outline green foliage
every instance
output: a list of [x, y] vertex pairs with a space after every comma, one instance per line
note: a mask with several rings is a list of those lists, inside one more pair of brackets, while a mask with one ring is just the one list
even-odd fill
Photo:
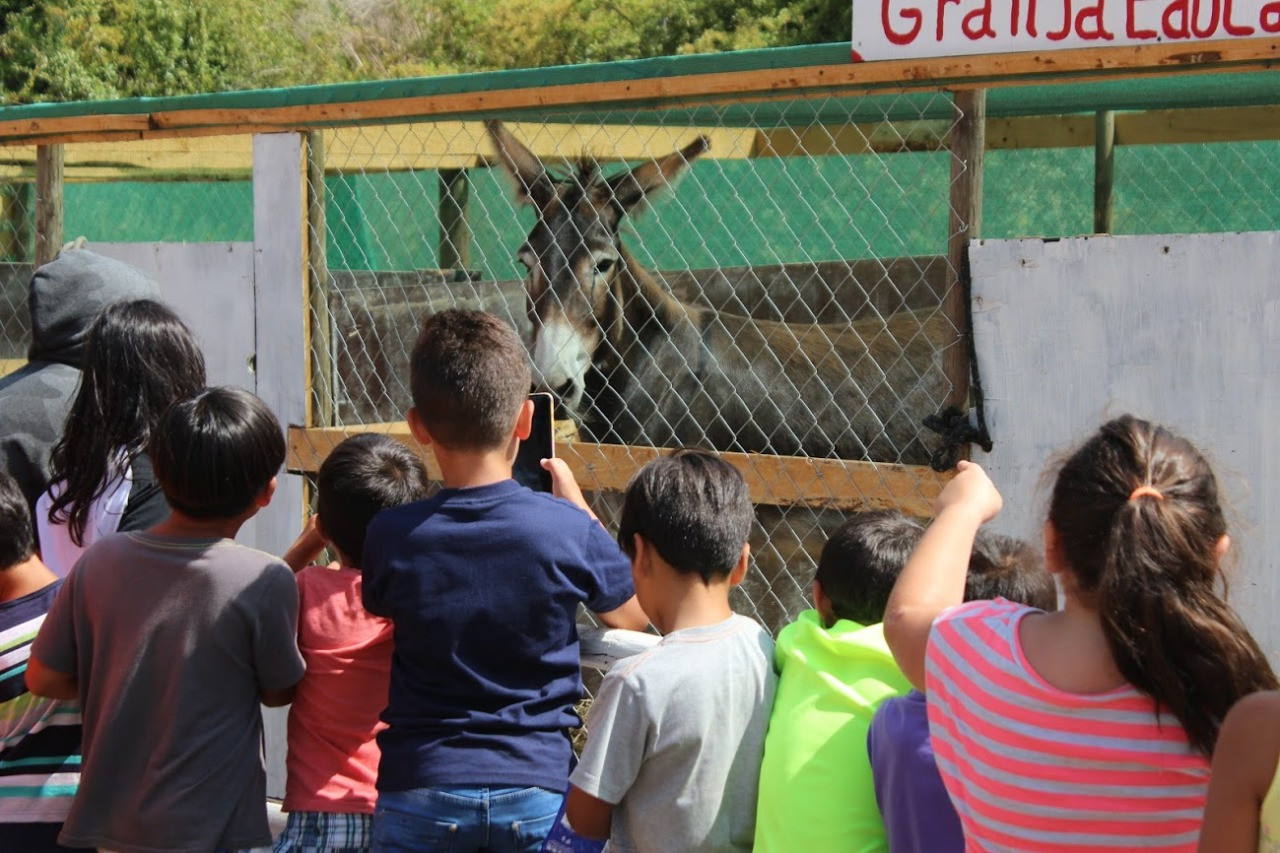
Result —
[[128, 96], [155, 96], [298, 83], [303, 59], [307, 56], [294, 37], [294, 0], [68, 0], [0, 1], [0, 75], [7, 102], [114, 98]]
[[507, 68], [531, 67], [840, 40], [849, 37], [849, 0], [0, 0], [0, 103], [149, 96]]
[[427, 3], [441, 13], [437, 32], [444, 42], [453, 41], [450, 31], [456, 29], [468, 37], [466, 52], [456, 51], [440, 59], [458, 68], [519, 68], [741, 49], [848, 39], [850, 15], [846, 0], [618, 0], [477, 0], [469, 3]]

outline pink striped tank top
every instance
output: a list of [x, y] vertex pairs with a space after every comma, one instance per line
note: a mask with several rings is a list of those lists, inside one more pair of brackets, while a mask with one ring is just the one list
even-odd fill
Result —
[[1018, 622], [1033, 609], [1000, 600], [972, 602], [944, 613], [935, 621], [928, 644], [926, 681], [931, 738], [942, 778], [962, 820], [968, 851], [1195, 851], [1202, 819], [1209, 777], [1209, 760], [1191, 748], [1181, 724], [1170, 713], [1157, 714], [1153, 699], [1128, 686], [1100, 694], [1072, 694], [1052, 687], [1028, 666], [1018, 639]]

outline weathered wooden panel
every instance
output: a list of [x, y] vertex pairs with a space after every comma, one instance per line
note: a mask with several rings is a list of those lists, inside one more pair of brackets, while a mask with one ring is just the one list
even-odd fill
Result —
[[330, 314], [332, 318], [333, 362], [336, 375], [334, 405], [338, 424], [374, 423], [400, 420], [410, 404], [408, 360], [422, 317], [450, 307], [485, 309], [509, 319], [524, 336], [528, 334], [522, 285], [518, 282], [491, 282], [453, 281], [450, 274], [433, 271], [388, 272], [360, 272], [331, 270]]
[[974, 457], [988, 468], [1005, 495], [1005, 509], [994, 525], [1009, 533], [1038, 540], [1047, 495], [1036, 487], [1048, 459], [1084, 439], [1102, 420], [1127, 412], [1164, 422], [1199, 445], [1213, 461], [1234, 521], [1231, 532], [1238, 560], [1231, 599], [1274, 662], [1280, 663], [1280, 625], [1274, 618], [1280, 599], [1280, 448], [1276, 430], [1280, 406], [1280, 233], [1250, 233], [1183, 236], [1100, 237], [1059, 240], [988, 241], [972, 244], [974, 329], [995, 450]]
[[[790, 506], [798, 504], [849, 511], [897, 509], [914, 516], [926, 516], [949, 475], [910, 465], [724, 452], [722, 457], [743, 472], [753, 504]], [[638, 469], [666, 452], [658, 448], [556, 440], [556, 455], [564, 459], [580, 485], [586, 490], [621, 492]], [[316, 474], [332, 450], [348, 437], [365, 431], [392, 436], [414, 450], [423, 459], [432, 480], [442, 477], [433, 455], [412, 437], [405, 421], [356, 427], [316, 428], [291, 427], [288, 431], [288, 471]]]
[[147, 272], [159, 283], [162, 300], [180, 316], [199, 340], [205, 357], [209, 385], [236, 385], [251, 391], [256, 390], [254, 367], [256, 343], [254, 309], [254, 249], [251, 243], [87, 243], [86, 249], [133, 265]]
[[943, 256], [889, 258], [748, 267], [733, 267], [657, 273], [681, 299], [760, 319], [798, 323], [836, 323], [939, 306], [945, 291], [947, 263]]
[[[335, 405], [339, 424], [373, 423], [400, 420], [409, 404], [408, 358], [422, 316], [449, 307], [481, 308], [504, 316], [527, 338], [530, 334], [522, 281], [485, 282], [471, 279], [460, 273], [434, 270], [380, 272], [331, 270], [330, 310], [334, 325]], [[804, 324], [835, 323], [939, 306], [946, 285], [947, 261], [941, 256], [914, 257], [664, 272], [657, 273], [680, 299], [762, 319]]]

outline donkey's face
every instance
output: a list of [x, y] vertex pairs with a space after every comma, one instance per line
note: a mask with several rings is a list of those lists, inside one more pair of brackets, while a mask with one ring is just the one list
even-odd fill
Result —
[[624, 215], [639, 206], [650, 192], [664, 186], [708, 147], [704, 138], [679, 151], [608, 179], [602, 178], [595, 164], [584, 160], [572, 174], [557, 178], [499, 122], [486, 124], [502, 165], [516, 184], [519, 201], [534, 207], [538, 218], [516, 257], [528, 270], [526, 283], [534, 342], [534, 367], [541, 385], [556, 392], [570, 409], [577, 409], [582, 399], [586, 375], [604, 340], [606, 320], [618, 277], [630, 275], [627, 257], [618, 239], [618, 226]]

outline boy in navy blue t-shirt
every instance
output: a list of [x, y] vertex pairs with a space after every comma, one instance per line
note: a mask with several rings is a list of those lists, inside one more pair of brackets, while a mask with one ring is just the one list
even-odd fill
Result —
[[[393, 620], [395, 649], [381, 746], [373, 851], [537, 851], [551, 827], [567, 785], [571, 751], [566, 729], [580, 724], [573, 707], [580, 695], [579, 647], [574, 619], [582, 602], [608, 626], [641, 630], [649, 623], [635, 599], [629, 561], [603, 527], [588, 512], [560, 498], [531, 491], [510, 478], [518, 444], [530, 433], [532, 408], [526, 397], [531, 378], [525, 348], [509, 324], [485, 312], [448, 310], [426, 319], [412, 353], [410, 429], [417, 440], [432, 447], [445, 488], [432, 498], [381, 512], [368, 527], [363, 564], [365, 608]], [[555, 465], [551, 473], [561, 485], [567, 469]], [[581, 496], [571, 481], [562, 487], [567, 495]]]

